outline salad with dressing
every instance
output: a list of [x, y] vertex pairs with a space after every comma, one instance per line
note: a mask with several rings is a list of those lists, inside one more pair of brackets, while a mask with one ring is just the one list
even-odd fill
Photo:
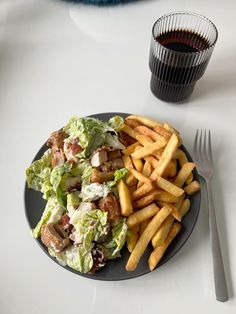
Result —
[[109, 260], [120, 257], [120, 252], [126, 240], [127, 232], [127, 226], [125, 220], [121, 215], [119, 200], [117, 190], [117, 183], [127, 175], [128, 171], [124, 166], [121, 156], [121, 151], [124, 147], [122, 139], [118, 134], [120, 127], [123, 123], [123, 117], [115, 116], [106, 122], [90, 117], [85, 118], [73, 117], [63, 129], [52, 133], [47, 142], [48, 149], [40, 159], [33, 162], [26, 171], [28, 187], [41, 192], [47, 203], [41, 218], [38, 223], [32, 231], [33, 237], [41, 239], [42, 243], [48, 248], [48, 252], [63, 266], [67, 265], [77, 271], [84, 273], [94, 273], [106, 265]]

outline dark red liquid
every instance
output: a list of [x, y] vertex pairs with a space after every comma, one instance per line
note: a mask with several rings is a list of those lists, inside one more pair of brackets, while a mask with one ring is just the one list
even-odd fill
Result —
[[177, 59], [174, 65], [171, 65], [171, 59], [164, 63], [151, 53], [150, 56], [149, 65], [152, 72], [151, 87], [152, 92], [159, 98], [165, 100], [165, 101], [176, 102], [180, 101], [186, 98], [192, 93], [195, 83], [204, 73], [208, 63], [209, 59], [194, 64], [194, 56], [190, 63], [185, 67], [184, 61], [187, 55], [201, 51], [208, 48], [209, 44], [207, 40], [199, 35], [189, 31], [179, 30], [175, 30], [163, 34], [157, 37], [155, 40], [165, 47], [176, 52], [185, 53]]

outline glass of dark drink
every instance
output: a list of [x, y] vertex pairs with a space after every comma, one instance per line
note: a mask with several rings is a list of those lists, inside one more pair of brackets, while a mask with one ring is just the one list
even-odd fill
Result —
[[201, 78], [205, 71], [217, 40], [218, 34], [216, 26], [207, 18], [199, 14], [187, 12], [174, 12], [160, 17], [155, 23], [152, 30], [152, 35], [150, 51], [149, 66], [152, 73], [150, 86], [154, 95], [163, 101], [176, 103], [184, 100], [190, 96], [197, 81]]

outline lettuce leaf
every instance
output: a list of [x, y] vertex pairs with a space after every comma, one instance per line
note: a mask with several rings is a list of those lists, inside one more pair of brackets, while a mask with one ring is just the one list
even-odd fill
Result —
[[125, 222], [125, 219], [121, 219], [118, 223], [113, 226], [112, 230], [112, 234], [107, 239], [104, 243], [98, 245], [99, 248], [103, 251], [105, 255], [108, 259], [112, 259], [116, 258], [120, 256], [120, 251], [123, 247], [126, 241], [127, 232], [128, 228]]
[[66, 251], [65, 250], [61, 252], [55, 252], [52, 248], [48, 248], [48, 251], [51, 256], [55, 258], [56, 258], [56, 259], [60, 265], [65, 266], [67, 265]]
[[128, 173], [128, 169], [124, 168], [123, 168], [116, 170], [114, 174], [114, 178], [113, 181], [108, 181], [107, 184], [110, 188], [116, 185], [118, 181], [126, 177]]
[[51, 196], [53, 197], [50, 197], [47, 203], [44, 211], [42, 215], [40, 220], [36, 226], [32, 231], [34, 238], [38, 238], [40, 236], [41, 232], [41, 228], [44, 224], [49, 223], [51, 222], [56, 223], [60, 220], [65, 210], [65, 208], [59, 203], [57, 197], [55, 196]]
[[51, 187], [50, 178], [52, 169], [51, 164], [52, 157], [51, 153], [51, 149], [48, 149], [39, 160], [34, 161], [26, 170], [26, 175], [27, 183], [28, 187], [41, 192], [43, 193], [43, 198], [48, 199], [51, 195], [52, 185]]
[[117, 135], [110, 133], [106, 133], [104, 143], [105, 144], [112, 147], [114, 149], [124, 149], [125, 147], [119, 140]]
[[111, 118], [110, 119], [108, 123], [108, 125], [112, 128], [117, 132], [119, 132], [121, 128], [121, 126], [124, 122], [124, 119], [120, 116], [117, 115]]
[[93, 265], [93, 260], [91, 252], [92, 248], [92, 247], [88, 250], [85, 249], [84, 246], [80, 245], [78, 246], [72, 246], [66, 249], [66, 261], [69, 267], [70, 267], [75, 270], [80, 272], [85, 273], [89, 272]]
[[84, 118], [72, 117], [69, 122], [64, 128], [64, 131], [70, 136], [64, 141], [71, 141], [76, 138], [79, 138], [79, 142], [80, 146], [85, 149], [83, 151], [77, 154], [77, 157], [82, 158], [87, 157], [97, 148], [101, 146], [104, 142], [106, 136], [106, 132], [115, 132], [115, 130], [111, 128], [108, 124], [97, 119], [88, 117], [89, 118]]

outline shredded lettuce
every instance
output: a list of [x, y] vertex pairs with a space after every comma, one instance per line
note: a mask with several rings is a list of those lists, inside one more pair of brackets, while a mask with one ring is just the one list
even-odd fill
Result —
[[80, 146], [85, 149], [83, 151], [77, 154], [77, 156], [82, 158], [87, 157], [96, 149], [101, 146], [104, 142], [107, 132], [115, 132], [115, 130], [113, 129], [106, 123], [97, 119], [88, 117], [89, 118], [84, 118], [72, 117], [69, 122], [64, 128], [64, 130], [69, 136], [65, 141], [69, 142], [76, 138], [79, 138], [79, 142]]
[[26, 176], [28, 187], [41, 192], [43, 193], [43, 198], [47, 199], [51, 196], [51, 192], [52, 188], [50, 181], [50, 177], [52, 169], [51, 164], [52, 157], [51, 153], [51, 149], [48, 149], [41, 158], [41, 159], [34, 161], [26, 170]]
[[74, 226], [76, 230], [77, 236], [81, 240], [79, 244], [70, 248], [66, 250], [67, 262], [68, 266], [74, 269], [84, 273], [88, 272], [92, 268], [93, 264], [93, 260], [91, 252], [94, 245], [94, 241], [99, 241], [102, 237], [106, 236], [109, 230], [109, 225], [107, 221], [107, 213], [100, 210], [91, 210], [89, 211], [84, 211], [83, 214], [78, 216], [78, 219]]
[[107, 184], [110, 188], [116, 185], [118, 181], [126, 177], [128, 173], [128, 169], [124, 168], [123, 168], [116, 170], [114, 174], [114, 178], [113, 181], [108, 181]]
[[108, 259], [112, 259], [116, 258], [120, 256], [120, 251], [124, 245], [126, 240], [127, 232], [128, 228], [125, 222], [125, 219], [121, 219], [118, 223], [114, 225], [112, 229], [112, 233], [107, 239], [104, 243], [98, 245], [99, 248], [103, 251], [105, 255]]
[[57, 252], [51, 248], [48, 248], [48, 251], [51, 256], [56, 258], [56, 259], [60, 265], [65, 266], [67, 265], [66, 250], [65, 250], [61, 252]]
[[37, 225], [32, 231], [33, 236], [36, 238], [37, 238], [40, 236], [41, 232], [41, 228], [44, 224], [49, 223], [51, 222], [56, 223], [60, 220], [65, 210], [63, 206], [59, 203], [57, 198], [55, 197], [57, 196], [52, 196], [48, 201], [46, 205], [45, 209], [42, 215], [40, 220]]
[[125, 147], [119, 140], [117, 135], [115, 135], [111, 133], [106, 133], [104, 143], [105, 144], [112, 147], [114, 149], [124, 149]]
[[78, 191], [74, 191], [67, 194], [67, 209], [69, 213], [74, 211], [80, 204], [81, 200], [80, 196], [80, 192]]
[[111, 117], [108, 123], [108, 125], [112, 128], [117, 132], [119, 132], [122, 124], [124, 123], [124, 119], [120, 116], [116, 115], [117, 116], [113, 116], [112, 119]]
[[91, 248], [88, 250], [87, 250], [81, 245], [77, 246], [72, 246], [66, 249], [66, 261], [68, 265], [68, 266], [77, 271], [84, 273], [88, 273], [92, 267], [93, 265], [93, 260], [91, 252], [92, 248], [92, 245]]

